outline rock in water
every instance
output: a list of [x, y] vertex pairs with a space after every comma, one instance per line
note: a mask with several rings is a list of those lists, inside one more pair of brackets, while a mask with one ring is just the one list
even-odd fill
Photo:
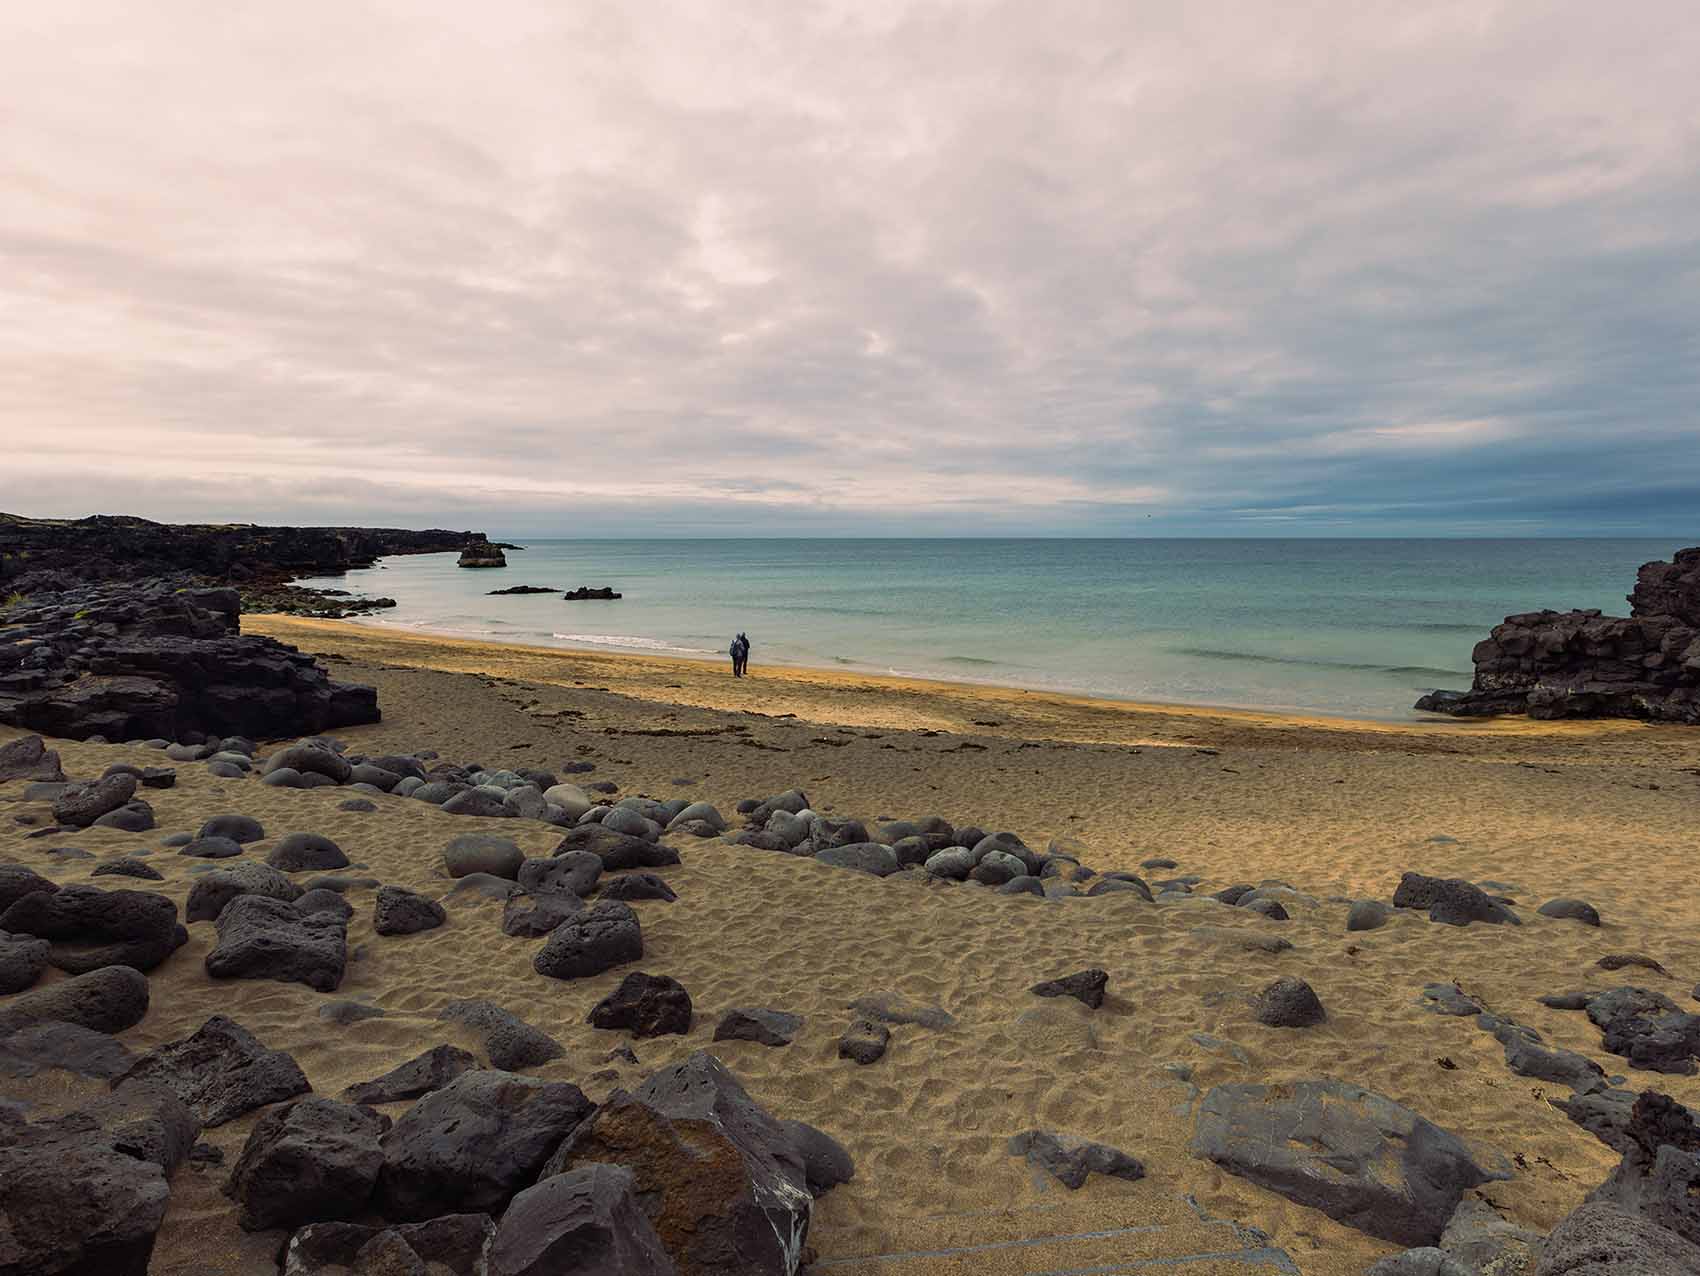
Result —
[[350, 1218], [363, 1210], [385, 1159], [378, 1141], [387, 1123], [370, 1110], [311, 1095], [265, 1114], [250, 1133], [224, 1192], [239, 1204], [239, 1225], [250, 1231]]
[[1393, 1101], [1355, 1086], [1332, 1080], [1314, 1080], [1276, 1086], [1230, 1085], [1216, 1087], [1203, 1096], [1191, 1149], [1224, 1169], [1376, 1237], [1407, 1246], [1435, 1245], [1464, 1191], [1485, 1182], [1512, 1177], [1508, 1172], [1483, 1167], [1460, 1139]]
[[533, 1182], [562, 1141], [594, 1108], [577, 1087], [494, 1070], [465, 1072], [415, 1104], [381, 1140], [385, 1159], [378, 1183], [377, 1205], [386, 1218], [414, 1222], [452, 1211], [500, 1212], [516, 1192]]
[[593, 1163], [622, 1164], [632, 1172], [638, 1194], [666, 1250], [680, 1272], [734, 1276], [795, 1276], [813, 1209], [805, 1168], [790, 1134], [753, 1101], [717, 1058], [699, 1051], [683, 1062], [655, 1073], [632, 1095], [617, 1090], [567, 1141], [548, 1167], [555, 1173]]
[[516, 1196], [502, 1219], [489, 1253], [488, 1276], [676, 1276], [677, 1271], [634, 1193], [635, 1178], [629, 1170], [616, 1165], [590, 1164], [545, 1179]]
[[119, 1081], [149, 1081], [159, 1083], [179, 1097], [207, 1127], [219, 1126], [254, 1109], [308, 1092], [311, 1087], [291, 1055], [267, 1049], [250, 1032], [225, 1016], [213, 1016], [189, 1038], [161, 1045], [142, 1057]]

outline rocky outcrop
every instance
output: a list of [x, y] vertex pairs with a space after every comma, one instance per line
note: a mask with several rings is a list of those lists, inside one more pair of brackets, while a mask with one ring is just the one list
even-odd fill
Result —
[[623, 595], [609, 587], [599, 587], [595, 588], [582, 586], [563, 593], [563, 600], [568, 601], [601, 600], [616, 600], [621, 599]]
[[96, 734], [115, 741], [157, 737], [188, 742], [234, 735], [261, 738], [296, 736], [379, 720], [374, 688], [332, 681], [315, 659], [273, 639], [239, 634], [240, 599], [235, 590], [198, 588], [178, 578], [137, 582], [77, 585], [0, 608], [0, 722], [64, 738], [85, 739]]
[[505, 568], [507, 564], [503, 550], [480, 537], [466, 544], [462, 550], [457, 561], [457, 566], [464, 568]]
[[1594, 610], [1562, 612], [1546, 611], [1510, 615], [1473, 649], [1475, 675], [1470, 691], [1433, 691], [1415, 703], [1418, 709], [1464, 717], [1523, 712], [1534, 718], [1621, 717], [1700, 725], [1700, 547], [1678, 551], [1670, 562], [1649, 562], [1640, 568], [1629, 617], [1611, 617]]

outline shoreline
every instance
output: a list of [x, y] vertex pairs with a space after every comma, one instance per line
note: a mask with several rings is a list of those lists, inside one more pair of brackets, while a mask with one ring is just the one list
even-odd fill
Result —
[[733, 680], [721, 662], [674, 655], [507, 643], [344, 620], [261, 613], [242, 616], [244, 630], [301, 646], [330, 642], [344, 658], [462, 673], [502, 672], [531, 681], [574, 687], [595, 679], [607, 691], [692, 709], [797, 718], [841, 725], [1137, 746], [1266, 743], [1285, 737], [1373, 742], [1450, 750], [1462, 742], [1549, 743], [1571, 741], [1691, 743], [1700, 738], [1682, 728], [1626, 719], [1535, 720], [1524, 717], [1390, 721], [1249, 708], [1138, 701], [1012, 686], [792, 665], [766, 665], [747, 680]]

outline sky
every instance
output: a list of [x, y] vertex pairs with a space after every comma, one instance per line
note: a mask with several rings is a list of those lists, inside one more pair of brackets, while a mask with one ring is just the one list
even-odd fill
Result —
[[0, 13], [0, 509], [43, 517], [126, 512], [159, 519], [473, 527], [514, 535], [1655, 535], [1700, 540], [1700, 29], [1690, 0], [1493, 0], [900, 3], [884, 1], [221, 3], [73, 1]]

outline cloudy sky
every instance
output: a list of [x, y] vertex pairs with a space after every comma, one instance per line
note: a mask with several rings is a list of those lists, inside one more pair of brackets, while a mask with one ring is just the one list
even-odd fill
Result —
[[470, 526], [517, 534], [1538, 534], [1700, 534], [1700, 31], [1691, 0], [1462, 0], [1096, 3], [688, 2], [69, 3], [0, 14], [0, 509], [47, 516], [126, 511], [158, 518]]

